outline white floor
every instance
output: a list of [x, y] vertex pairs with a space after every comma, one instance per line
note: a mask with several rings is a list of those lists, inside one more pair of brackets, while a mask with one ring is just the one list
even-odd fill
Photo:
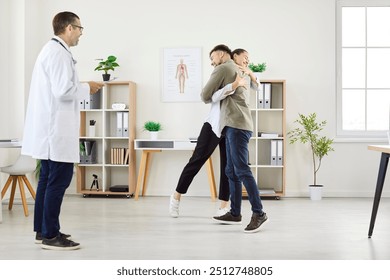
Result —
[[29, 203], [30, 217], [24, 217], [21, 204], [16, 204], [10, 212], [4, 200], [2, 205], [3, 221], [0, 225], [0, 260], [182, 260], [390, 260], [390, 199], [382, 199], [372, 239], [367, 238], [372, 205], [372, 198], [325, 198], [321, 201], [311, 201], [307, 198], [283, 198], [279, 200], [262, 200], [270, 220], [259, 233], [251, 234], [244, 233], [243, 229], [249, 221], [251, 215], [249, 201], [243, 200], [243, 225], [218, 225], [210, 219], [219, 205], [206, 197], [193, 197], [183, 196], [181, 204], [181, 216], [175, 220], [168, 215], [168, 197], [141, 197], [137, 202], [133, 198], [97, 197], [84, 197], [73, 195], [65, 197], [61, 215], [62, 232], [72, 234], [74, 240], [81, 243], [81, 250], [62, 252], [44, 250], [34, 243], [33, 222], [33, 203]]

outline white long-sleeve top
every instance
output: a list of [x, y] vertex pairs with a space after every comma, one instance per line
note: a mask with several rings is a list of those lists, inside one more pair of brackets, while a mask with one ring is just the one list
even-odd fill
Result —
[[50, 40], [42, 49], [37, 58], [33, 71], [29, 95], [24, 131], [22, 149], [21, 153], [37, 159], [48, 159], [61, 162], [79, 162], [79, 135], [80, 119], [79, 100], [89, 99], [89, 88], [88, 83], [80, 83], [78, 77], [75, 67], [75, 62], [68, 46], [61, 38], [56, 36], [54, 38], [59, 41]]
[[217, 137], [221, 137], [220, 124], [220, 102], [228, 96], [234, 93], [232, 89], [232, 84], [227, 84], [225, 87], [219, 90], [212, 95], [212, 99], [210, 111], [208, 115], [205, 120], [205, 122], [208, 122], [211, 126], [213, 131]]

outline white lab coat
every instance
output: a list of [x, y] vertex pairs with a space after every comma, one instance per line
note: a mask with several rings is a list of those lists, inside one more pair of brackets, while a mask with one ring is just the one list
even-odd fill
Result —
[[24, 130], [23, 141], [21, 153], [37, 159], [48, 159], [59, 162], [79, 162], [79, 138], [80, 117], [79, 100], [89, 99], [89, 85], [86, 83], [80, 83], [78, 77], [75, 67], [75, 62], [66, 43], [60, 37], [54, 37], [61, 42], [63, 46], [54, 40], [50, 40], [42, 49], [36, 61], [32, 76]]

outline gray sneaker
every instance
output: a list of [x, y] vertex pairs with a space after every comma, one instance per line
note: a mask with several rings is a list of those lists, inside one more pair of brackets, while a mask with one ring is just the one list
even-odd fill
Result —
[[268, 222], [268, 218], [266, 214], [267, 213], [264, 213], [261, 215], [257, 213], [253, 213], [250, 222], [244, 230], [244, 232], [249, 233], [254, 233], [259, 231], [260, 230], [260, 226], [266, 222], [267, 220]]
[[217, 216], [213, 217], [213, 220], [221, 223], [222, 224], [231, 224], [229, 225], [236, 224], [241, 224], [242, 215], [237, 216], [233, 216], [230, 211], [225, 214], [221, 216]]
[[[36, 232], [35, 243], [36, 244], [42, 244], [42, 233], [40, 232]], [[64, 238], [69, 239], [67, 240], [72, 240], [72, 239], [71, 235], [62, 233], [60, 232], [59, 234]]]
[[42, 247], [43, 249], [54, 250], [61, 250], [59, 251], [68, 250], [75, 250], [80, 248], [80, 244], [72, 241], [65, 238], [59, 234], [59, 235], [51, 239], [43, 238], [42, 243]]

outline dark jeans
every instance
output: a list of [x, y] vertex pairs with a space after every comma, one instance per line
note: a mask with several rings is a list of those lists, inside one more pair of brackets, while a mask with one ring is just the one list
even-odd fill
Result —
[[65, 192], [71, 181], [73, 174], [73, 168], [74, 164], [72, 163], [57, 162], [49, 160], [41, 160], [40, 176], [37, 188], [34, 213], [34, 232], [41, 232], [43, 237], [48, 238], [52, 238], [58, 235], [60, 230], [59, 216], [60, 214], [61, 206]]
[[242, 184], [244, 185], [247, 191], [249, 200], [251, 204], [253, 213], [263, 214], [263, 208], [259, 194], [259, 191], [255, 180], [248, 164], [248, 145], [252, 132], [225, 126], [224, 132], [226, 139], [227, 159], [226, 174], [229, 179], [229, 184], [231, 197], [231, 212], [233, 216], [237, 216], [241, 214], [242, 190]]
[[193, 154], [187, 164], [184, 168], [179, 179], [178, 184], [176, 190], [179, 193], [184, 194], [187, 192], [190, 185], [196, 175], [207, 160], [212, 154], [217, 146], [219, 145], [220, 155], [220, 175], [219, 194], [218, 198], [221, 200], [228, 201], [229, 199], [229, 184], [228, 179], [225, 173], [226, 161], [226, 150], [225, 141], [224, 137], [218, 138], [212, 130], [210, 123], [205, 122], [202, 127], [201, 131], [198, 137], [197, 144]]

